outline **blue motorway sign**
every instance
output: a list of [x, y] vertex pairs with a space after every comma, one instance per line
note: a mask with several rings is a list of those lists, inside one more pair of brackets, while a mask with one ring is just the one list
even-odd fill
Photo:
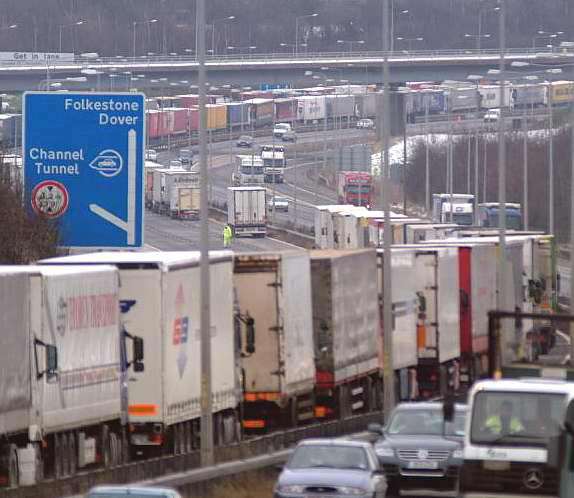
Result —
[[143, 200], [145, 128], [144, 95], [134, 93], [103, 93], [29, 92], [24, 95], [23, 148], [26, 200], [35, 213], [54, 220], [59, 224], [61, 237], [60, 245], [68, 247], [139, 247], [143, 245]]

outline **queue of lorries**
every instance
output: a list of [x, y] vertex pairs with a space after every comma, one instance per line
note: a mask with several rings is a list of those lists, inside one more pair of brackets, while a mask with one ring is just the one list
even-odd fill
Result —
[[[509, 233], [507, 248], [508, 273], [501, 277], [496, 270], [498, 239], [490, 232], [461, 226], [433, 224], [394, 215], [388, 228], [379, 214], [356, 206], [318, 207], [318, 244], [352, 238], [341, 213], [361, 211], [359, 227], [376, 220], [377, 233], [391, 228], [396, 243], [389, 256], [379, 248], [323, 250], [249, 254], [213, 251], [210, 256], [212, 300], [212, 349], [218, 367], [212, 372], [215, 440], [222, 445], [238, 440], [244, 432], [260, 432], [351, 415], [382, 407], [384, 353], [381, 315], [383, 258], [392, 257], [394, 318], [392, 359], [398, 400], [427, 399], [464, 390], [485, 373], [489, 353], [486, 312], [496, 307], [496, 287], [506, 286], [504, 309], [552, 310], [555, 302], [555, 252], [553, 238], [539, 233]], [[80, 468], [117, 464], [129, 458], [184, 453], [198, 446], [200, 398], [199, 367], [199, 253], [126, 253], [102, 252], [52, 259], [38, 265], [0, 268], [3, 347], [0, 351], [0, 477], [5, 485], [31, 484], [49, 476], [73, 475]], [[521, 351], [531, 351], [537, 336], [529, 334]]]
[[[249, 130], [270, 126], [274, 123], [308, 123], [326, 120], [350, 122], [356, 120], [362, 122], [376, 117], [379, 112], [381, 94], [376, 85], [343, 85], [334, 86], [242, 92], [238, 89], [230, 88], [217, 95], [208, 95], [207, 114], [208, 130]], [[557, 107], [568, 105], [574, 100], [574, 81], [558, 81], [539, 83], [508, 83], [502, 100], [500, 86], [487, 78], [477, 85], [462, 81], [405, 83], [408, 92], [404, 94], [404, 103], [407, 119], [412, 122], [418, 116], [454, 113], [462, 114], [478, 110], [487, 112], [487, 121], [497, 119], [496, 110], [503, 106], [512, 110], [529, 109], [551, 105]], [[172, 135], [174, 136], [188, 134], [198, 131], [198, 95], [178, 95], [152, 98], [147, 101], [147, 127], [151, 144]]]

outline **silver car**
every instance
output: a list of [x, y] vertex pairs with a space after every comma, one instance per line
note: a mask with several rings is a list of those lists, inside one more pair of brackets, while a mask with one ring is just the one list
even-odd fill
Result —
[[388, 423], [385, 427], [375, 424], [369, 425], [369, 431], [379, 433], [379, 438], [373, 447], [384, 470], [387, 481], [389, 497], [399, 496], [401, 491], [429, 490], [455, 493], [458, 486], [459, 470], [463, 460], [463, 442], [466, 405], [455, 404], [455, 415], [452, 423], [444, 423], [442, 407], [442, 403], [421, 402], [399, 404], [392, 413]]
[[312, 497], [347, 498], [351, 496], [357, 498], [384, 498], [386, 493], [386, 482], [372, 446], [367, 442], [338, 439], [315, 439], [303, 441], [299, 443], [279, 477], [274, 490], [274, 498], [307, 498]]

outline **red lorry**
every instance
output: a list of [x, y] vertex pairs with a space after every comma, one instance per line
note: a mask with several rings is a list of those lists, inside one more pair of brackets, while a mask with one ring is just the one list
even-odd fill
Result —
[[373, 189], [373, 182], [372, 175], [366, 172], [352, 171], [338, 172], [337, 185], [338, 200], [339, 204], [351, 204], [357, 206], [364, 206], [368, 208], [372, 205]]

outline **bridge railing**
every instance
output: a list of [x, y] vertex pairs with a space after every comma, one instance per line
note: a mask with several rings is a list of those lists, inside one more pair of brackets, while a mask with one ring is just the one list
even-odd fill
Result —
[[[373, 60], [381, 60], [385, 54], [381, 51], [340, 51], [338, 52], [311, 52], [294, 54], [287, 52], [232, 54], [208, 56], [206, 60], [207, 64], [239, 64], [247, 62], [260, 63], [296, 61], [300, 62], [333, 59], [337, 62], [367, 62]], [[11, 68], [23, 70], [30, 67], [38, 68], [59, 69], [74, 68], [78, 66], [87, 67], [110, 66], [125, 66], [152, 67], [156, 65], [192, 65], [196, 62], [195, 55], [179, 55], [173, 56], [161, 55], [147, 56], [125, 57], [121, 56], [93, 58], [85, 58], [78, 56], [72, 61], [50, 61], [45, 64], [23, 64], [0, 61], [0, 68]], [[499, 51], [495, 49], [449, 49], [447, 50], [421, 50], [388, 52], [388, 56], [391, 62], [445, 58], [450, 59], [491, 59], [499, 57]], [[513, 48], [506, 51], [508, 58], [551, 58], [574, 57], [574, 51], [564, 48], [555, 47], [551, 48]]]

